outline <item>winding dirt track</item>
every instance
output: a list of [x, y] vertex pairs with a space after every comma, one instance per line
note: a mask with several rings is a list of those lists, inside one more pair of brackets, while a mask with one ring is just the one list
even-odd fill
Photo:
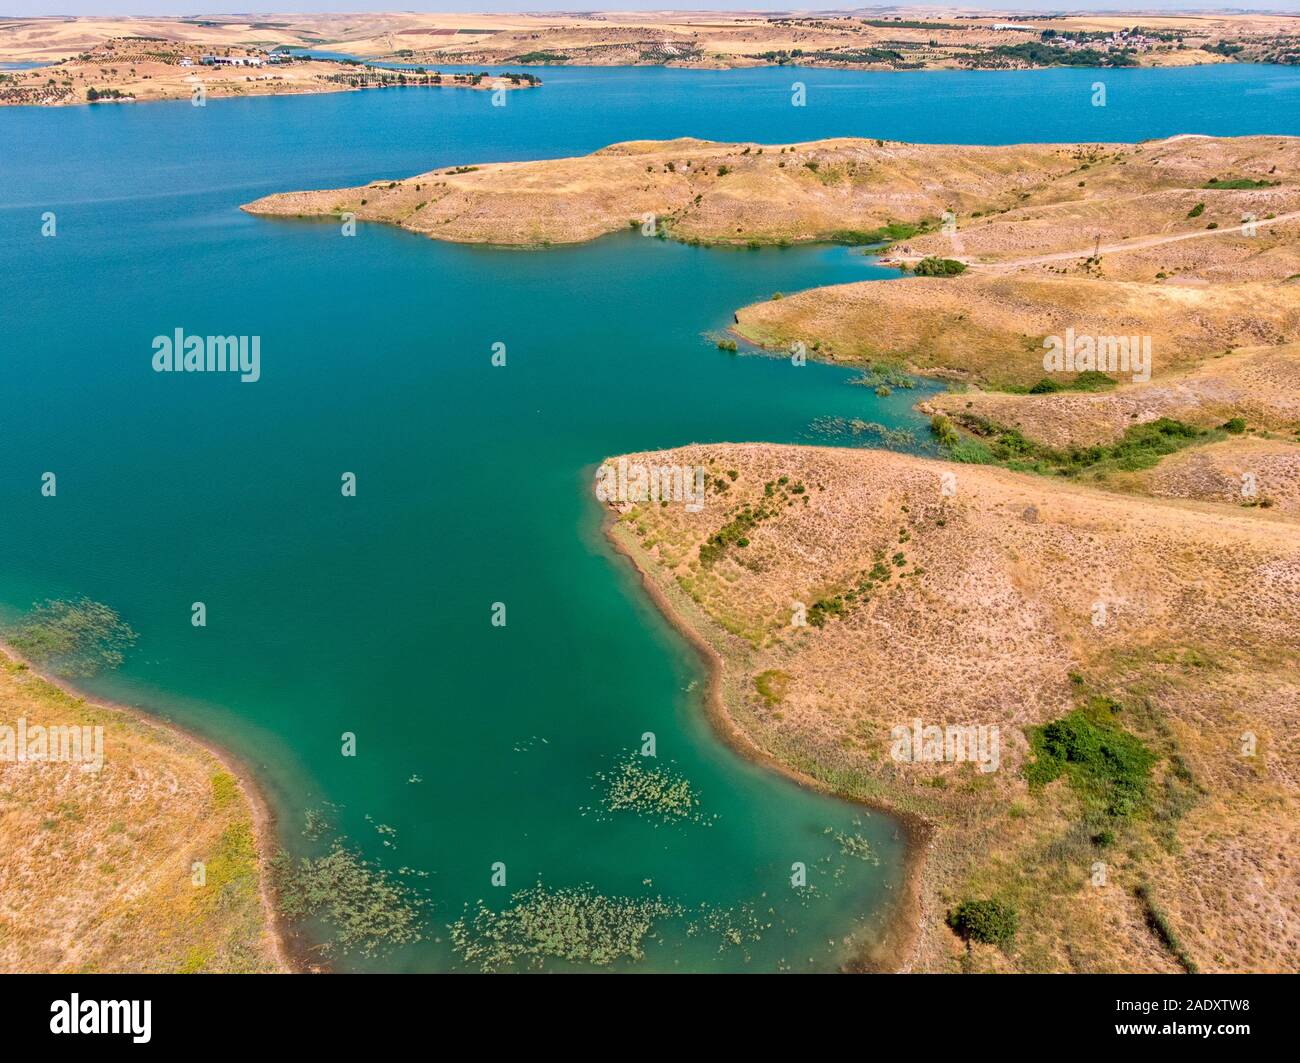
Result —
[[[1086, 247], [1082, 249], [994, 262], [982, 262], [958, 255], [952, 257], [970, 267], [990, 271], [1007, 271], [1025, 267], [1089, 257], [1095, 254], [1109, 254], [1142, 249], [1192, 239], [1239, 233], [1249, 225], [1264, 227], [1300, 220], [1300, 211], [1292, 211], [1272, 218], [1214, 230], [1201, 230], [1165, 235], [1143, 237], [1097, 247]], [[914, 255], [899, 255], [885, 257], [881, 261], [884, 265], [919, 261], [924, 256]]]

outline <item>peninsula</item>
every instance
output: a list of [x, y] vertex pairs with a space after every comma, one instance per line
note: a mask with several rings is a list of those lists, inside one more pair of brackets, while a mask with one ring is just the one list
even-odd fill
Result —
[[[683, 140], [618, 144], [577, 159], [458, 166], [342, 190], [275, 194], [243, 208], [273, 218], [352, 214], [443, 240], [528, 246], [579, 242], [630, 228], [657, 238], [742, 246], [817, 240], [864, 245], [900, 268], [901, 278], [816, 289], [738, 309], [733, 335], [754, 348], [861, 367], [865, 381], [887, 391], [910, 371], [947, 377], [952, 389], [925, 400], [933, 425], [918, 454], [760, 444], [695, 446], [619, 458], [651, 468], [701, 468], [707, 487], [702, 507], [610, 500], [608, 532], [670, 617], [700, 646], [714, 671], [713, 717], [739, 750], [819, 788], [902, 813], [913, 826], [912, 878], [894, 919], [908, 939], [882, 941], [864, 965], [935, 971], [1295, 970], [1300, 928], [1294, 859], [1300, 840], [1300, 790], [1288, 767], [1295, 759], [1300, 470], [1300, 145], [1293, 137], [1179, 137], [1133, 144], [926, 146], [856, 138], [771, 146]], [[897, 735], [991, 727], [1002, 742], [996, 771], [942, 756], [900, 755]], [[963, 913], [996, 911], [1008, 935], [972, 936]], [[1092, 356], [1054, 367], [1051, 352], [1086, 335]]]
[[366, 65], [354, 60], [338, 61], [304, 57], [278, 49], [216, 47], [210, 50], [163, 38], [115, 37], [56, 63], [0, 72], [0, 105], [61, 105], [214, 98], [352, 91], [366, 89], [418, 87], [506, 90], [536, 87], [541, 80], [531, 73], [445, 73], [422, 67], [406, 70], [392, 70]]

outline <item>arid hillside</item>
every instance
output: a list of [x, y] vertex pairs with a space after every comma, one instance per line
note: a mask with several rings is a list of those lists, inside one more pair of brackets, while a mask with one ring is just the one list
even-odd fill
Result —
[[[727, 144], [689, 139], [619, 143], [583, 157], [520, 163], [468, 163], [409, 177], [381, 178], [364, 187], [272, 195], [244, 207], [252, 213], [287, 216], [355, 214], [358, 219], [388, 222], [438, 239], [520, 245], [579, 242], [632, 226], [676, 239], [736, 244], [826, 240], [857, 242], [901, 240], [900, 257], [912, 246], [949, 247], [945, 213], [965, 240], [967, 226], [996, 233], [1008, 249], [1023, 232], [1019, 253], [1076, 249], [1084, 232], [1077, 217], [1034, 222], [1032, 212], [1058, 210], [1073, 200], [1106, 217], [1123, 207], [1133, 215], [1124, 233], [1200, 234], [1207, 225], [1182, 200], [1214, 198], [1222, 212], [1255, 209], [1261, 219], [1300, 209], [1300, 141], [1279, 136], [1223, 139], [1178, 138], [1141, 145], [1069, 145], [949, 146], [844, 138], [789, 145]], [[1202, 190], [1227, 175], [1252, 187]], [[1089, 192], [1087, 181], [1107, 178]]]
[[83, 771], [83, 762], [17, 760], [15, 748], [0, 763], [0, 971], [83, 973], [110, 972], [270, 972], [284, 966], [263, 891], [265, 823], [244, 785], [210, 751], [174, 730], [113, 708], [90, 704], [37, 676], [25, 666], [0, 652], [0, 728], [18, 730], [22, 719], [32, 747], [37, 728], [102, 728], [102, 768]]
[[1271, 282], [1198, 286], [1106, 280], [1083, 274], [1065, 276], [1029, 272], [1008, 275], [971, 270], [957, 277], [911, 277], [889, 282], [870, 281], [809, 290], [740, 309], [734, 330], [746, 340], [776, 350], [801, 341], [816, 358], [850, 364], [898, 363], [993, 387], [1026, 387], [1044, 378], [1044, 338], [1054, 335], [1150, 336], [1152, 377], [1157, 379], [1184, 372], [1232, 348], [1284, 343], [1300, 336], [1300, 284]]
[[934, 219], [953, 202], [967, 210], [996, 202], [1077, 165], [1074, 146], [930, 147], [848, 138], [793, 145], [725, 144], [689, 139], [621, 143], [582, 157], [522, 163], [468, 164], [350, 189], [276, 194], [247, 205], [244, 209], [257, 214], [292, 216], [355, 214], [359, 220], [388, 222], [440, 240], [521, 245], [580, 242], [633, 226], [679, 239], [722, 243], [771, 242], [837, 238], [866, 239], [887, 222]]
[[[647, 466], [703, 466], [710, 486], [704, 506], [615, 503], [611, 535], [643, 571], [669, 611], [720, 655], [720, 709], [747, 746], [835, 791], [920, 816], [934, 826], [915, 912], [920, 928], [909, 966], [918, 970], [1295, 970], [1300, 950], [1300, 776], [1296, 775], [1300, 598], [1300, 534], [1277, 513], [1119, 496], [1046, 478], [875, 451], [721, 444], [628, 457]], [[968, 762], [900, 755], [894, 728], [921, 725], [997, 728], [1001, 740], [996, 771]], [[965, 900], [995, 900], [1018, 913], [1019, 928], [1009, 943], [962, 945], [944, 918]]]
[[1300, 343], [1282, 346], [1253, 348], [1219, 354], [1193, 370], [1166, 376], [1148, 383], [1122, 383], [1113, 389], [1096, 392], [1062, 392], [1043, 394], [1011, 394], [989, 391], [951, 392], [927, 399], [927, 409], [943, 412], [959, 422], [981, 420], [1016, 429], [1031, 438], [1050, 447], [1086, 446], [1114, 442], [1130, 427], [1166, 418], [1207, 429], [1240, 416], [1250, 426], [1300, 440]]

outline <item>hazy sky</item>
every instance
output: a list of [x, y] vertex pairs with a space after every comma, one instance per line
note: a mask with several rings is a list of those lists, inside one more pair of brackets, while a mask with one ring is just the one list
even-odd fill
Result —
[[[177, 15], [208, 14], [226, 11], [256, 12], [381, 11], [563, 11], [562, 0], [441, 0], [224, 0], [119, 0], [0, 0], [0, 17], [89, 14]], [[1134, 0], [1129, 5], [1117, 0], [1023, 0], [1003, 4], [992, 0], [970, 0], [954, 7], [965, 12], [980, 9], [1020, 11], [1157, 11], [1254, 10], [1300, 13], [1300, 0], [1240, 0], [1219, 4], [1195, 0]], [[682, 0], [678, 10], [835, 10], [834, 2], [796, 7], [772, 0]], [[611, 0], [608, 7], [575, 5], [566, 10], [662, 10], [673, 5], [661, 3]]]

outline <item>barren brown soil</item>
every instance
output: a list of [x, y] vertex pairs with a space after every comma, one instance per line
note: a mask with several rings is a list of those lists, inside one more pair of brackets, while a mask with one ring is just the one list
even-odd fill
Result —
[[[921, 882], [921, 923], [909, 970], [1178, 970], [1178, 961], [1149, 928], [1136, 888], [1146, 883], [1192, 962], [1202, 970], [1296, 970], [1300, 947], [1300, 905], [1296, 666], [1300, 661], [1300, 538], [1293, 523], [1261, 510], [1118, 496], [1050, 479], [872, 451], [757, 445], [716, 445], [629, 457], [653, 465], [704, 465], [712, 487], [698, 514], [677, 505], [618, 505], [612, 534], [723, 659], [721, 697], [727, 715], [759, 749], [843, 794], [923, 816], [936, 826]], [[1116, 720], [1158, 754], [1148, 806], [1115, 826], [1113, 842], [1099, 846], [1082, 817], [1081, 798], [1064, 778], [1032, 790], [1021, 773], [1027, 750], [1024, 728], [1063, 716], [1084, 701], [1113, 698]], [[984, 775], [969, 765], [903, 763], [891, 756], [891, 728], [913, 721], [998, 726], [1003, 743], [999, 770]], [[968, 955], [942, 920], [961, 899], [989, 897], [1014, 904], [1021, 928], [1008, 950], [975, 944]], [[711, 560], [699, 550], [744, 507], [764, 514]], [[844, 609], [819, 625], [794, 626], [795, 609], [840, 595]], [[864, 574], [879, 564], [890, 574], [862, 590]], [[1255, 737], [1253, 756], [1243, 754], [1246, 732]]]

